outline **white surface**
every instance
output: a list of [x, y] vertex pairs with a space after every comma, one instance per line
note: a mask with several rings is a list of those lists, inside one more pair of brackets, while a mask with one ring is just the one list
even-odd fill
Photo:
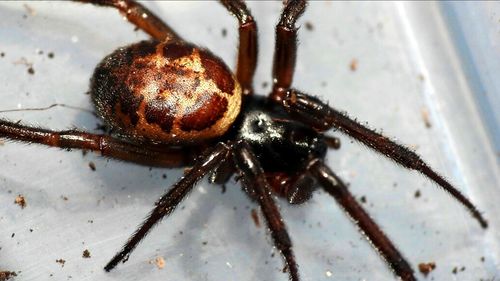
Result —
[[[342, 150], [329, 152], [328, 163], [348, 183], [355, 196], [365, 196], [368, 202], [363, 204], [417, 270], [418, 263], [434, 261], [438, 267], [429, 275], [436, 280], [490, 280], [499, 275], [499, 207], [495, 200], [500, 197], [498, 167], [453, 46], [437, 5], [433, 3], [312, 2], [300, 22], [310, 21], [315, 28], [311, 31], [301, 28], [295, 87], [321, 96], [332, 105], [411, 146], [438, 171], [443, 174], [477, 204], [492, 225], [484, 232], [465, 210], [434, 184], [418, 174], [406, 171], [382, 157], [343, 137]], [[153, 169], [99, 158], [91, 155], [17, 143], [6, 143], [0, 147], [0, 269], [21, 271], [15, 280], [104, 280], [287, 280], [287, 275], [281, 272], [283, 264], [264, 228], [256, 228], [249, 211], [256, 207], [233, 183], [225, 193], [203, 181], [172, 216], [157, 226], [127, 261], [108, 274], [101, 269], [122, 245], [152, 207], [153, 203], [181, 174], [180, 170]], [[20, 2], [0, 2], [0, 51], [6, 54], [0, 58], [0, 109], [39, 107], [57, 103], [92, 108], [86, 93], [93, 69], [100, 59], [118, 47], [146, 38], [113, 10], [66, 2], [28, 2], [33, 14]], [[302, 280], [395, 280], [394, 276], [339, 208], [325, 193], [318, 192], [308, 204], [294, 208], [280, 200], [281, 208], [294, 244]], [[235, 61], [237, 34], [236, 22], [219, 4], [208, 2], [147, 2], [149, 6], [188, 40], [210, 48], [232, 67]], [[259, 26], [260, 40], [259, 65], [255, 83], [258, 92], [265, 94], [262, 83], [270, 81], [274, 37], [273, 32], [281, 8], [278, 2], [249, 2]], [[64, 129], [72, 126], [92, 131], [98, 121], [86, 112], [56, 107], [48, 111], [2, 114], [8, 118], [55, 129]], [[24, 210], [13, 203], [17, 194], [24, 194], [28, 206]], [[14, 63], [23, 57], [34, 66], [35, 74], [30, 76], [25, 65]], [[167, 262], [162, 270], [148, 262], [162, 256]], [[422, 109], [428, 110], [432, 128], [426, 128], [422, 116]], [[91, 259], [82, 259], [83, 249], [91, 251]], [[352, 59], [358, 60], [357, 71], [350, 71]], [[466, 267], [465, 271], [452, 274], [453, 267]], [[98, 170], [93, 172], [87, 167], [91, 160]], [[67, 261], [63, 267], [54, 261], [61, 258]], [[418, 200], [413, 196], [417, 189], [423, 194]], [[54, 59], [47, 58], [47, 52], [54, 52]], [[222, 36], [222, 28], [227, 29], [227, 37]], [[420, 280], [426, 280], [420, 273], [415, 273]]]

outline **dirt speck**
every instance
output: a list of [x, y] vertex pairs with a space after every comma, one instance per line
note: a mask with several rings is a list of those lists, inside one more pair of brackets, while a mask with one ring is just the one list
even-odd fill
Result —
[[367, 197], [363, 195], [363, 196], [360, 197], [360, 202], [362, 203], [366, 203], [367, 202], [366, 198]]
[[18, 205], [23, 209], [26, 207], [26, 201], [24, 196], [20, 194], [17, 196], [16, 197], [14, 203]]
[[425, 276], [426, 276], [436, 268], [436, 266], [435, 262], [429, 262], [427, 263], [419, 263], [418, 267], [420, 272]]
[[62, 266], [60, 267], [64, 267], [66, 261], [65, 260], [60, 258], [61, 259], [57, 259], [56, 262], [57, 263], [58, 263]]
[[27, 71], [30, 75], [34, 75], [35, 74], [35, 70], [34, 70], [33, 66], [29, 66], [31, 67], [28, 67]]
[[82, 254], [82, 257], [85, 258], [91, 258], [91, 255], [89, 250], [87, 249], [85, 249]]
[[415, 198], [419, 198], [421, 195], [421, 194], [420, 190], [416, 190], [414, 196]]
[[14, 272], [10, 271], [0, 271], [0, 281], [5, 281], [9, 280], [14, 277], [18, 275]]
[[0, 57], [5, 57], [5, 53], [4, 52], [0, 52]]
[[54, 53], [53, 52], [49, 52], [47, 55], [49, 59], [55, 58], [54, 57]]
[[260, 223], [259, 217], [256, 209], [252, 209], [251, 212], [251, 216], [257, 228], [260, 228], [261, 224]]
[[33, 8], [27, 4], [23, 4], [23, 6], [26, 11], [30, 16], [34, 16], [36, 15], [36, 11], [33, 9], [35, 8]]
[[154, 262], [156, 265], [158, 269], [163, 269], [165, 266], [165, 261], [163, 257], [160, 256], [155, 258]]
[[314, 26], [311, 22], [307, 21], [306, 20], [305, 25], [306, 30], [311, 31], [315, 30], [314, 29]]
[[90, 161], [88, 165], [89, 167], [92, 171], [96, 171], [96, 167], [95, 163], [91, 161], [91, 163]]
[[358, 60], [354, 58], [355, 59], [352, 59], [349, 66], [351, 71], [354, 72], [358, 69]]
[[227, 29], [226, 28], [222, 28], [221, 33], [222, 37], [226, 37], [227, 35]]
[[422, 108], [421, 111], [421, 115], [424, 122], [426, 128], [431, 128], [432, 126], [431, 121], [430, 123], [429, 113], [427, 109], [426, 108]]

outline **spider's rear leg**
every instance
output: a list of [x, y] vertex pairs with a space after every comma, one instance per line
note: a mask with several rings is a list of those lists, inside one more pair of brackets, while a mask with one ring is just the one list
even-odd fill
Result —
[[276, 247], [284, 257], [288, 270], [291, 281], [299, 281], [298, 269], [292, 249], [292, 244], [285, 225], [278, 208], [271, 195], [271, 188], [267, 180], [264, 172], [256, 157], [247, 143], [240, 142], [235, 145], [233, 152], [234, 159], [238, 172], [242, 179], [243, 187], [247, 190], [249, 194], [255, 194], [255, 198], [260, 206], [268, 227], [270, 231]]
[[183, 148], [172, 148], [153, 145], [135, 144], [120, 140], [108, 135], [93, 134], [74, 130], [64, 131], [56, 131], [28, 126], [0, 119], [0, 138], [6, 138], [15, 141], [19, 141], [31, 143], [36, 143], [66, 149], [80, 149], [98, 152], [103, 156], [129, 162], [133, 162], [144, 165], [163, 167], [181, 167], [189, 164], [191, 158], [196, 152]]
[[309, 165], [309, 170], [326, 192], [333, 196], [355, 223], [393, 270], [395, 274], [402, 278], [403, 281], [412, 281], [416, 280], [412, 269], [409, 264], [389, 239], [352, 195], [342, 181], [320, 160], [315, 160]]
[[432, 169], [415, 153], [406, 147], [395, 142], [371, 129], [364, 126], [347, 116], [346, 114], [332, 108], [317, 98], [306, 94], [294, 89], [290, 89], [285, 92], [277, 93], [278, 98], [272, 100], [281, 105], [289, 113], [291, 117], [320, 131], [324, 131], [335, 128], [384, 155], [406, 168], [418, 171], [432, 180], [444, 189], [469, 210], [482, 227], [485, 228], [489, 225], [486, 220], [473, 204], [458, 190], [454, 187], [446, 180]]
[[118, 9], [127, 19], [130, 22], [140, 29], [152, 36], [154, 38], [160, 41], [166, 41], [175, 40], [182, 41], [181, 37], [177, 35], [173, 29], [171, 28], [150, 10], [141, 4], [133, 0], [73, 0], [71, 1], [89, 3], [96, 5], [112, 7]]
[[257, 30], [257, 26], [251, 14], [243, 0], [220, 0], [221, 4], [239, 20], [239, 40], [238, 55], [236, 76], [238, 81], [242, 87], [244, 95], [248, 95], [253, 93], [253, 78], [257, 63], [258, 45]]
[[223, 143], [219, 143], [212, 149], [207, 150], [202, 157], [197, 160], [187, 174], [182, 177], [168, 192], [161, 196], [159, 200], [155, 203], [155, 207], [143, 223], [134, 233], [129, 239], [120, 252], [115, 255], [112, 259], [105, 267], [106, 272], [112, 270], [120, 261], [124, 262], [127, 261], [130, 254], [138, 244], [159, 221], [173, 212], [177, 206], [193, 188], [197, 181], [229, 158], [230, 154], [230, 148]]

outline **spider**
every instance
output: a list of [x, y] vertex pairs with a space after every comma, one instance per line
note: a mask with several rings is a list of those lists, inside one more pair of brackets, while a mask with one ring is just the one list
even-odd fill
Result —
[[135, 1], [102, 1], [88, 1], [97, 5], [114, 7], [126, 15], [128, 20], [150, 35], [152, 39], [121, 48], [104, 59], [97, 67], [92, 78], [90, 92], [98, 113], [110, 128], [111, 134], [96, 135], [75, 130], [58, 132], [0, 119], [0, 137], [64, 148], [93, 150], [107, 157], [153, 166], [168, 167], [191, 167], [176, 184], [156, 202], [155, 207], [146, 220], [128, 241], [122, 249], [105, 267], [108, 272], [119, 263], [126, 261], [133, 250], [155, 224], [173, 212], [180, 202], [203, 176], [208, 175], [213, 183], [223, 184], [234, 174], [238, 175], [245, 193], [259, 205], [276, 247], [281, 252], [291, 280], [299, 280], [299, 274], [288, 233], [271, 193], [286, 198], [290, 204], [299, 204], [308, 200], [316, 188], [322, 188], [339, 203], [397, 275], [404, 280], [416, 280], [412, 268], [368, 214], [356, 201], [340, 178], [324, 164], [327, 148], [338, 148], [337, 139], [324, 135], [328, 129], [335, 128], [388, 157], [404, 167], [418, 171], [438, 184], [467, 208], [483, 227], [487, 228], [487, 222], [468, 199], [426, 164], [413, 151], [362, 125], [316, 98], [293, 88], [292, 81], [297, 49], [297, 29], [294, 24], [306, 8], [306, 0], [286, 1], [276, 29], [276, 42], [273, 71], [273, 89], [266, 99], [253, 94], [252, 81], [257, 61], [257, 27], [250, 12], [243, 1], [220, 1], [238, 19], [240, 39], [236, 75], [232, 74], [222, 61], [209, 51], [195, 46], [184, 40], [150, 11]]

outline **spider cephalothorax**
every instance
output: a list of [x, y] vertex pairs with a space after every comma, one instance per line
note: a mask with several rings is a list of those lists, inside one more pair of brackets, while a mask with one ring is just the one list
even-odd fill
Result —
[[291, 280], [299, 281], [299, 274], [292, 248], [292, 243], [272, 194], [284, 197], [293, 205], [307, 201], [315, 189], [321, 187], [338, 202], [397, 275], [406, 281], [416, 280], [412, 268], [363, 208], [354, 198], [340, 178], [323, 163], [328, 148], [338, 148], [338, 142], [335, 138], [324, 135], [324, 131], [335, 128], [386, 156], [406, 168], [418, 171], [438, 184], [468, 209], [484, 229], [488, 226], [486, 221], [471, 202], [447, 181], [433, 170], [417, 155], [409, 149], [366, 127], [327, 105], [319, 99], [291, 87], [297, 51], [297, 30], [295, 23], [305, 9], [306, 0], [286, 0], [277, 28], [273, 73], [273, 88], [267, 98], [253, 95], [252, 81], [257, 61], [257, 27], [243, 0], [221, 0], [222, 5], [237, 18], [240, 23], [237, 74], [232, 74], [222, 61], [210, 52], [187, 43], [149, 10], [132, 0], [78, 0], [118, 9], [135, 25], [152, 36], [152, 40], [141, 42], [121, 48], [105, 58], [97, 67], [91, 80], [90, 92], [98, 114], [111, 129], [112, 134], [97, 135], [74, 130], [60, 132], [23, 125], [17, 122], [0, 120], [0, 137], [64, 148], [74, 148], [96, 151], [107, 157], [153, 166], [166, 167], [188, 166], [185, 175], [157, 201], [153, 210], [121, 250], [104, 268], [108, 271], [127, 259], [136, 246], [160, 220], [171, 214], [202, 177], [209, 175], [212, 182], [224, 184], [233, 174], [237, 174], [246, 193], [259, 204], [275, 244], [283, 256]]

